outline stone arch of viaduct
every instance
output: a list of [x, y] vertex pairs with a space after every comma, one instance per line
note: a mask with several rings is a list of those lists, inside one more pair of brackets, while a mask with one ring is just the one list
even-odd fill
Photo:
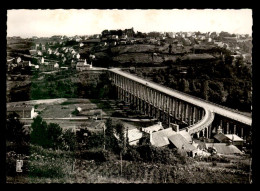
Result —
[[[163, 86], [128, 73], [116, 68], [109, 69], [110, 79], [116, 88], [117, 97], [124, 101], [132, 104], [140, 111], [149, 116], [155, 117], [169, 125], [172, 122], [177, 120], [186, 123], [188, 127], [180, 130], [187, 130], [191, 136], [201, 137], [200, 136], [210, 137], [212, 130], [212, 122], [214, 121], [215, 115], [222, 116], [226, 119], [232, 121], [232, 123], [226, 122], [225, 127], [229, 130], [225, 133], [236, 132], [237, 127], [236, 122], [243, 124], [240, 128], [240, 136], [243, 136], [243, 125], [247, 126], [251, 126], [252, 122], [252, 119], [235, 110], [215, 104], [187, 94]], [[223, 121], [219, 119], [219, 126], [223, 128]], [[216, 132], [217, 131], [216, 127], [214, 127]]]

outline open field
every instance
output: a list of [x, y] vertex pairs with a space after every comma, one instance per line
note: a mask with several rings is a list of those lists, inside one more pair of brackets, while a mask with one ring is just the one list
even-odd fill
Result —
[[[59, 124], [63, 128], [72, 128], [81, 126], [90, 127], [95, 124], [91, 124], [96, 121], [97, 123], [103, 121], [109, 117], [115, 118], [111, 115], [116, 111], [124, 111], [117, 105], [115, 100], [105, 100], [91, 99], [69, 98], [59, 98], [57, 99], [31, 100], [32, 101], [14, 102], [8, 103], [8, 107], [15, 105], [31, 105], [35, 107], [35, 111], [48, 123], [55, 123]], [[31, 119], [20, 119], [27, 127], [29, 125], [34, 121]], [[77, 107], [81, 107], [82, 111], [78, 115], [74, 115], [73, 113]], [[138, 119], [126, 118], [128, 120], [138, 121], [142, 122], [142, 119]], [[92, 118], [98, 115], [98, 121]], [[123, 117], [115, 117], [121, 119], [126, 119]], [[149, 121], [148, 119], [143, 121]]]

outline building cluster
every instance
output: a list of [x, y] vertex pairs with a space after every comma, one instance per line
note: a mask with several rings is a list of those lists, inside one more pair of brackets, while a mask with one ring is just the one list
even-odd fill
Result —
[[149, 138], [150, 144], [156, 147], [161, 147], [176, 148], [183, 151], [187, 153], [187, 155], [191, 157], [200, 156], [211, 156], [213, 151], [215, 154], [224, 155], [231, 155], [242, 154], [242, 150], [244, 142], [244, 140], [235, 134], [224, 134], [220, 131], [217, 132], [213, 139], [209, 142], [202, 141], [192, 138], [189, 133], [185, 130], [180, 131], [179, 126], [175, 124], [171, 124], [170, 127], [166, 128], [163, 127], [161, 122], [159, 122], [151, 126], [145, 127], [140, 128], [132, 125], [133, 124], [123, 123], [126, 128], [125, 135], [128, 139], [130, 145], [137, 145], [141, 138], [145, 136]]
[[[80, 71], [92, 68], [89, 64], [84, 64], [81, 68], [82, 61], [81, 56], [78, 49], [73, 46], [66, 46], [66, 40], [70, 40], [70, 38], [66, 38], [62, 36], [55, 36], [51, 37], [52, 41], [49, 41], [44, 44], [42, 43], [35, 43], [29, 51], [30, 55], [21, 54], [21, 56], [14, 57], [8, 57], [7, 62], [7, 71], [12, 72], [16, 68], [23, 69], [29, 66], [33, 70], [38, 70], [42, 72], [52, 71], [65, 70], [69, 68], [80, 70]], [[95, 59], [95, 56], [90, 54], [89, 59], [91, 61]], [[79, 47], [85, 45], [82, 43], [79, 44], [77, 41], [76, 47], [79, 46]], [[71, 38], [75, 40], [82, 40], [82, 38], [75, 38], [77, 39]], [[27, 59], [25, 60], [22, 59]]]

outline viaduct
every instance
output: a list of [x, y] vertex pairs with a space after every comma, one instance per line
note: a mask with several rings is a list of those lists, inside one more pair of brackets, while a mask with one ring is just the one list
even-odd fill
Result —
[[118, 98], [124, 101], [132, 104], [140, 111], [149, 116], [154, 117], [168, 125], [177, 121], [187, 123], [187, 128], [180, 129], [180, 131], [188, 131], [191, 136], [196, 137], [203, 136], [209, 138], [212, 132], [216, 132], [218, 128], [221, 128], [223, 133], [231, 134], [232, 133], [244, 138], [248, 133], [248, 127], [252, 125], [252, 118], [247, 116], [236, 110], [219, 105], [213, 103], [166, 87], [144, 79], [123, 71], [117, 68], [111, 68], [109, 72], [110, 79], [116, 88]]

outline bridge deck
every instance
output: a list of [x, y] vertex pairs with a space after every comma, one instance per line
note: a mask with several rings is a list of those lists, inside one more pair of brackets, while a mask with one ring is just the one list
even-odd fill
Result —
[[171, 89], [155, 83], [141, 78], [131, 74], [122, 71], [118, 68], [109, 69], [109, 72], [110, 71], [120, 75], [132, 80], [149, 87], [153, 89], [164, 93], [170, 96], [175, 97], [179, 99], [198, 106], [215, 113], [240, 122], [247, 125], [251, 125], [252, 123], [252, 118], [248, 117], [237, 111], [220, 105], [215, 104], [199, 98], [183, 93], [176, 90]]

